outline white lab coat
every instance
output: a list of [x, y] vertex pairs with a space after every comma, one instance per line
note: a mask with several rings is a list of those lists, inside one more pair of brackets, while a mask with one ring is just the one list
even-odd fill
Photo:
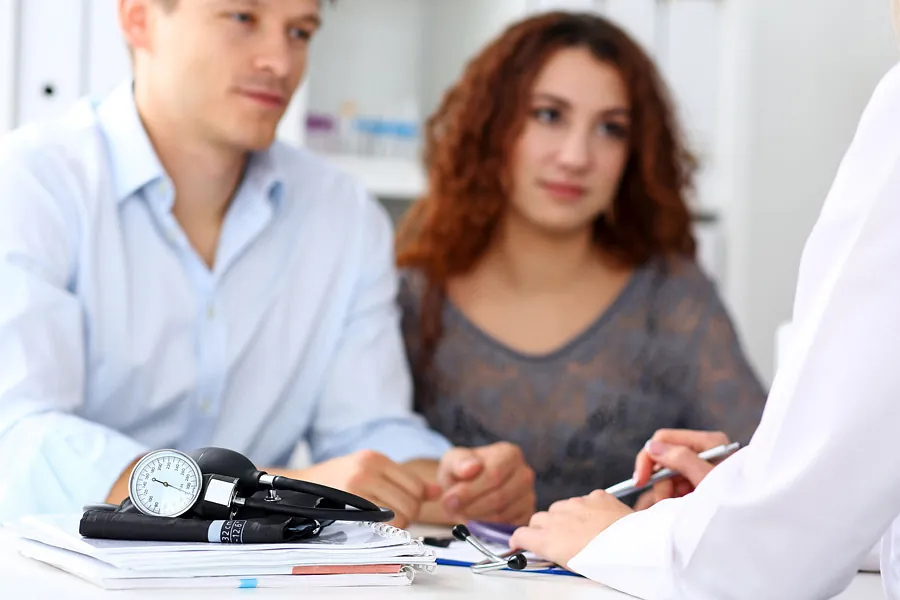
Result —
[[[803, 253], [794, 307], [791, 342], [774, 381], [762, 421], [750, 444], [710, 473], [694, 493], [622, 519], [592, 541], [569, 565], [575, 571], [645, 600], [815, 600], [833, 597], [846, 587], [873, 546], [900, 513], [900, 67], [896, 67], [881, 81], [866, 110]], [[883, 538], [882, 569], [888, 597], [900, 600], [900, 524]]]

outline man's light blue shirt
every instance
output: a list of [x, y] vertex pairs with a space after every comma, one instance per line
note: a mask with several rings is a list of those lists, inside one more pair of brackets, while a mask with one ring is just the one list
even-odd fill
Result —
[[213, 268], [206, 267], [172, 214], [174, 193], [138, 116], [130, 85], [124, 85], [100, 103], [85, 100], [60, 121], [22, 128], [6, 137], [0, 151], [0, 465], [0, 521], [23, 513], [77, 511], [85, 503], [103, 501], [118, 476], [138, 455], [155, 448], [231, 447], [263, 467], [284, 465], [299, 441], [307, 439], [316, 462], [370, 448], [397, 460], [439, 457], [450, 445], [412, 413], [410, 381], [399, 328], [391, 226], [385, 211], [352, 179], [307, 152], [278, 143], [253, 157], [224, 221]]

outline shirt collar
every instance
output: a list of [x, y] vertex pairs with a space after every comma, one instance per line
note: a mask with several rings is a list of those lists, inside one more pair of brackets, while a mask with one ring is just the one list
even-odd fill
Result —
[[123, 202], [145, 186], [165, 176], [163, 169], [137, 111], [131, 81], [119, 86], [105, 99], [99, 105], [97, 111], [100, 126], [107, 140], [110, 161], [117, 200]]
[[[98, 105], [97, 112], [100, 126], [107, 140], [117, 201], [123, 202], [151, 183], [168, 179], [139, 115], [134, 97], [132, 81], [119, 86]], [[253, 153], [249, 161], [242, 187], [247, 187], [271, 202], [274, 208], [280, 208], [284, 195], [284, 179], [274, 151], [270, 148], [264, 151]]]

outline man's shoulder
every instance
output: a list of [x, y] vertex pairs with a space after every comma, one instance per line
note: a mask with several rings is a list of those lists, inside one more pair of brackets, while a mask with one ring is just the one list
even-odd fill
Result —
[[93, 106], [84, 99], [61, 116], [23, 125], [4, 136], [0, 142], [0, 173], [5, 181], [35, 181], [50, 192], [59, 191], [70, 194], [90, 180], [92, 171], [96, 171], [102, 152], [101, 138]]
[[353, 193], [362, 194], [366, 193], [359, 179], [341, 168], [328, 158], [301, 147], [278, 140], [272, 144], [270, 149], [276, 160], [279, 167], [286, 177], [302, 182], [306, 189], [312, 188], [316, 189], [341, 188]]
[[380, 211], [382, 207], [365, 186], [361, 179], [338, 165], [333, 160], [304, 148], [276, 140], [270, 149], [280, 170], [290, 187], [288, 193], [300, 199], [306, 204], [311, 204], [323, 210], [339, 212], [346, 218], [354, 214], [369, 214], [373, 208]]

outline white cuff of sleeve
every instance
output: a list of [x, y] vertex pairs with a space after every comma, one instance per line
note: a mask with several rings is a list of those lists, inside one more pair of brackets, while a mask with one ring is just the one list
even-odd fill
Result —
[[567, 564], [571, 570], [612, 588], [645, 600], [669, 600], [676, 597], [671, 574], [672, 559], [671, 534], [672, 523], [680, 500], [666, 500], [655, 505], [649, 509], [631, 514], [619, 520], [593, 540]]

